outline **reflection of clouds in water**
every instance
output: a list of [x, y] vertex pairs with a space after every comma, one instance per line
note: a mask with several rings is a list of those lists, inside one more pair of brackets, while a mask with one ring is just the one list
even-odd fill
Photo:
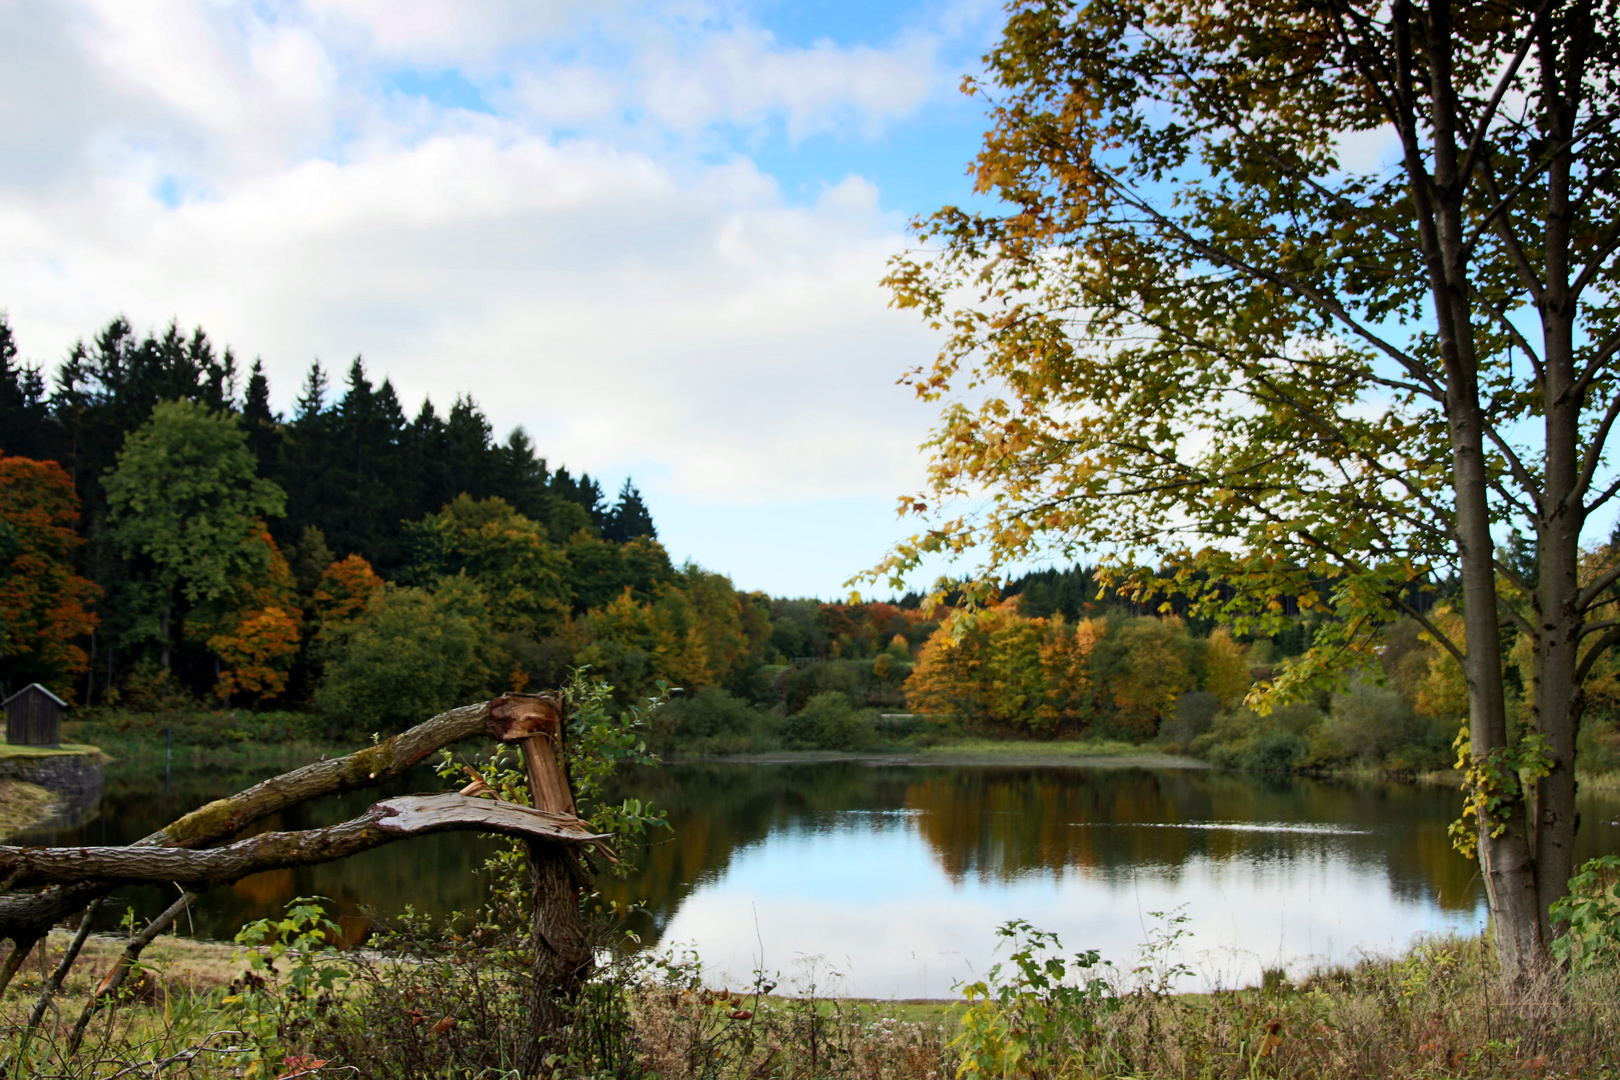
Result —
[[1141, 867], [1135, 874], [1033, 873], [998, 880], [950, 878], [916, 831], [843, 831], [774, 836], [733, 860], [726, 875], [697, 889], [669, 922], [665, 941], [693, 941], [715, 981], [739, 986], [757, 966], [790, 975], [799, 957], [820, 956], [844, 977], [843, 992], [861, 997], [948, 997], [954, 984], [983, 973], [995, 960], [996, 926], [1016, 917], [1058, 934], [1070, 950], [1097, 948], [1118, 967], [1129, 969], [1156, 923], [1151, 914], [1186, 906], [1188, 936], [1178, 956], [1199, 974], [1181, 983], [1186, 990], [1258, 982], [1262, 968], [1285, 964], [1296, 973], [1314, 962], [1348, 961], [1361, 951], [1397, 950], [1421, 933], [1474, 932], [1483, 922], [1483, 907], [1448, 913], [1430, 899], [1406, 900], [1394, 894], [1387, 872], [1326, 848], [1312, 856], [1282, 860], [1194, 856], [1181, 864], [1172, 878]]

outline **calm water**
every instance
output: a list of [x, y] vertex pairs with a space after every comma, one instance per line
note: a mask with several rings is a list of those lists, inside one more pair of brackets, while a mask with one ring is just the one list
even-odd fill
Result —
[[[1445, 825], [1458, 814], [1456, 794], [1427, 787], [1262, 779], [1208, 771], [835, 764], [670, 766], [626, 779], [627, 791], [667, 808], [675, 830], [638, 853], [632, 879], [602, 884], [607, 895], [645, 905], [639, 928], [647, 941], [695, 948], [717, 981], [739, 986], [758, 966], [862, 996], [935, 997], [992, 963], [996, 926], [1015, 917], [1059, 933], [1067, 947], [1099, 949], [1118, 964], [1135, 963], [1138, 946], [1164, 922], [1151, 913], [1179, 910], [1187, 919], [1179, 957], [1197, 971], [1186, 986], [1252, 983], [1263, 966], [1301, 966], [1403, 947], [1419, 933], [1479, 928], [1485, 907], [1475, 864], [1449, 851]], [[243, 921], [273, 913], [296, 894], [332, 897], [356, 938], [364, 931], [363, 909], [448, 911], [478, 903], [483, 886], [475, 871], [494, 842], [460, 833], [398, 843], [340, 863], [251, 877], [200, 900], [190, 932], [227, 939]], [[243, 787], [256, 777], [176, 772], [169, 785], [111, 775], [88, 821], [15, 841], [61, 844], [127, 843], [204, 802]], [[1581, 856], [1620, 851], [1620, 802], [1584, 801]], [[366, 792], [322, 801], [265, 823], [269, 829], [304, 828], [349, 817], [382, 795]], [[175, 894], [154, 888], [120, 890], [116, 908], [152, 913]], [[440, 790], [446, 785], [426, 771], [386, 792]]]

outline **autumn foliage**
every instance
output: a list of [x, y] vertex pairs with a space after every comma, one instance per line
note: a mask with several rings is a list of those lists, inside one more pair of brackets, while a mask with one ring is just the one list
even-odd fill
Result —
[[75, 531], [80, 510], [70, 477], [57, 463], [0, 454], [0, 669], [10, 682], [38, 681], [70, 701], [73, 696], [72, 680], [88, 666], [87, 654], [74, 640], [89, 634], [98, 624], [97, 616], [87, 608], [100, 596], [100, 588], [74, 571], [70, 556], [83, 542]]
[[[1228, 695], [1247, 674], [1227, 663], [1221, 648], [1192, 637], [1179, 619], [1103, 617], [1067, 621], [1063, 617], [1025, 618], [1011, 601], [977, 614], [956, 613], [947, 618], [924, 646], [906, 686], [908, 708], [940, 719], [953, 718], [983, 732], [1042, 737], [1085, 732], [1134, 739], [1152, 738], [1182, 695], [1217, 680]], [[1221, 663], [1211, 668], [1212, 651]]]

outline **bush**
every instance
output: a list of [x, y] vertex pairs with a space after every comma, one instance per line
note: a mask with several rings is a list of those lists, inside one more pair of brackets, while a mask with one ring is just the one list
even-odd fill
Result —
[[758, 708], [718, 686], [709, 686], [695, 694], [676, 697], [658, 713], [654, 723], [655, 733], [661, 749], [691, 753], [712, 753], [741, 752], [761, 748], [770, 719]]
[[847, 697], [837, 692], [825, 692], [812, 697], [802, 710], [787, 717], [780, 728], [783, 745], [791, 749], [811, 749], [856, 751], [868, 748], [874, 743], [873, 716], [869, 713], [856, 710]]
[[449, 578], [436, 590], [390, 586], [374, 593], [361, 617], [335, 630], [321, 651], [327, 674], [315, 694], [316, 704], [336, 727], [352, 733], [393, 733], [456, 705], [492, 695], [494, 680], [486, 661], [491, 648], [486, 629], [489, 620], [479, 592], [465, 579]]
[[1248, 772], [1278, 774], [1290, 772], [1304, 759], [1308, 744], [1303, 737], [1292, 732], [1273, 728], [1259, 733], [1251, 740], [1238, 757], [1239, 767]]
[[1192, 741], [1190, 752], [1219, 767], [1264, 773], [1288, 772], [1307, 764], [1307, 755], [1312, 745], [1310, 737], [1320, 724], [1321, 716], [1314, 708], [1303, 704], [1278, 706], [1269, 716], [1263, 717], [1248, 709], [1239, 709], [1216, 716], [1209, 730]]

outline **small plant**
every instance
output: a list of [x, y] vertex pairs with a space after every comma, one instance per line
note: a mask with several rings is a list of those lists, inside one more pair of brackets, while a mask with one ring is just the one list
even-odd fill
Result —
[[1567, 930], [1552, 942], [1551, 949], [1559, 959], [1577, 969], [1616, 965], [1620, 960], [1620, 856], [1609, 855], [1592, 859], [1583, 864], [1575, 877], [1570, 880], [1568, 894], [1551, 904], [1550, 917], [1553, 922], [1567, 924]]
[[1027, 1076], [1037, 1080], [1062, 1072], [1070, 1058], [1084, 1052], [1094, 1041], [1101, 1021], [1121, 1007], [1111, 983], [1099, 970], [1111, 967], [1095, 949], [1064, 958], [1058, 935], [1037, 929], [1023, 920], [1012, 920], [999, 928], [997, 934], [1011, 944], [1010, 967], [1000, 961], [991, 967], [985, 980], [958, 986], [967, 1006], [960, 1020], [960, 1032], [948, 1045], [962, 1055], [957, 1075], [962, 1079]]
[[236, 1064], [245, 1067], [276, 1059], [277, 1049], [301, 1045], [308, 1030], [337, 1005], [339, 983], [348, 979], [352, 971], [337, 947], [342, 937], [341, 928], [327, 916], [323, 897], [299, 897], [288, 903], [281, 919], [261, 919], [243, 926], [234, 939], [242, 948], [234, 958], [248, 965], [220, 1003], [236, 1012], [237, 1024], [253, 1045], [242, 1052]]

